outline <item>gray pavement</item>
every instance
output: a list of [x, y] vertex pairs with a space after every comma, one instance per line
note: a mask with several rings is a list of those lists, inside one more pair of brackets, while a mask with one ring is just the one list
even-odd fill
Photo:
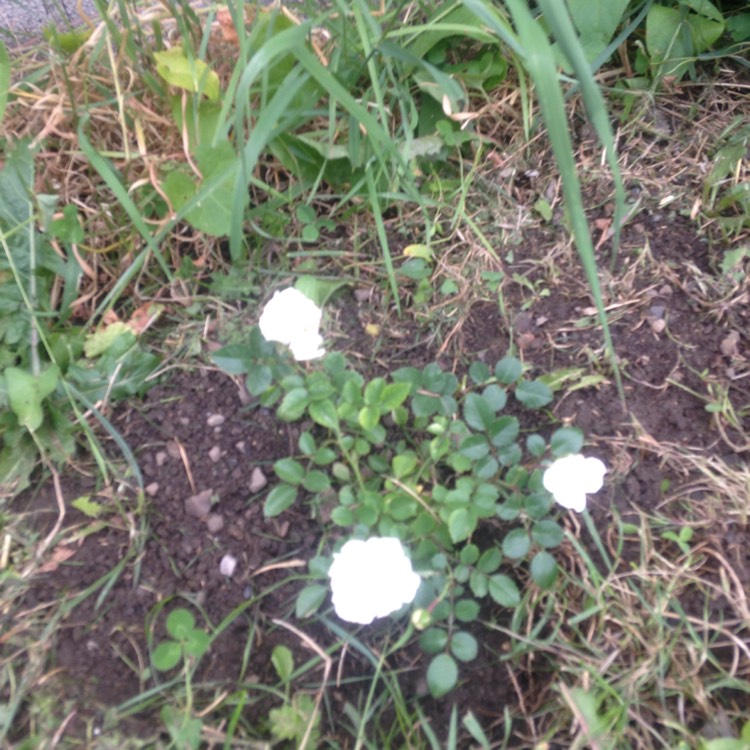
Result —
[[61, 31], [86, 25], [79, 14], [79, 8], [96, 22], [99, 17], [92, 0], [0, 0], [0, 22], [1, 38], [12, 47], [14, 41], [23, 42], [39, 37], [42, 29], [52, 23], [56, 24]]

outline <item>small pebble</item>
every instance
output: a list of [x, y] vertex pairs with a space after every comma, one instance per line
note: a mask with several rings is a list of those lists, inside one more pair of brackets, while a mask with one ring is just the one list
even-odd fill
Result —
[[221, 457], [221, 448], [218, 446], [214, 446], [209, 450], [208, 455], [210, 459], [213, 463], [217, 463]]
[[154, 497], [158, 492], [159, 488], [159, 484], [157, 482], [153, 482], [145, 487], [145, 491], [148, 496]]
[[216, 427], [222, 425], [225, 421], [225, 417], [221, 414], [211, 414], [207, 419], [207, 425], [210, 427]]
[[257, 467], [252, 470], [248, 486], [251, 493], [256, 493], [263, 489], [268, 484], [268, 480], [263, 472], [260, 468]]
[[224, 525], [224, 521], [223, 517], [219, 514], [213, 513], [208, 516], [206, 520], [206, 524], [209, 532], [215, 534], [219, 532], [223, 529]]
[[229, 554], [225, 554], [222, 558], [220, 562], [219, 570], [221, 574], [227, 577], [231, 577], [234, 573], [237, 565], [237, 561], [235, 557]]
[[184, 501], [185, 511], [188, 515], [199, 518], [205, 516], [210, 512], [212, 501], [213, 489], [208, 489], [195, 495], [189, 497]]
[[158, 451], [155, 456], [155, 462], [158, 467], [162, 467], [168, 459], [168, 453], [165, 451]]
[[181, 459], [181, 452], [178, 444], [174, 441], [169, 441], [166, 445], [166, 450], [169, 456], [174, 459]]

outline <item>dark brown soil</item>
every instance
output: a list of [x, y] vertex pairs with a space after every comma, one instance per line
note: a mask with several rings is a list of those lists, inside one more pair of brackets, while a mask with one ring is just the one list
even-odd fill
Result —
[[[293, 650], [298, 666], [313, 655], [299, 636], [273, 622], [289, 621], [335, 660], [324, 698], [325, 736], [346, 742], [338, 730], [346, 703], [361, 707], [361, 692], [369, 687], [370, 665], [352, 648], [342, 653], [340, 638], [325, 619], [294, 620], [294, 603], [310, 558], [329, 550], [332, 540], [320, 537], [320, 523], [301, 505], [272, 520], [264, 519], [261, 505], [268, 487], [252, 492], [251, 481], [260, 472], [273, 483], [272, 461], [295, 453], [296, 427], [278, 423], [268, 411], [243, 407], [237, 385], [225, 374], [199, 368], [174, 374], [142, 401], [120, 409], [114, 420], [142, 470], [148, 512], [132, 515], [134, 528], [122, 528], [121, 517], [81, 540], [70, 557], [37, 580], [24, 603], [29, 608], [73, 596], [109, 573], [129, 548], [140, 549], [111, 581], [104, 597], [92, 592], [63, 618], [55, 635], [54, 667], [78, 716], [66, 730], [81, 735], [85, 717], [94, 717], [98, 730], [109, 731], [103, 718], [109, 707], [120, 705], [167, 678], [160, 676], [142, 677], [149, 660], [149, 638], [163, 638], [165, 613], [178, 606], [191, 606], [211, 631], [224, 624], [196, 673], [202, 707], [226, 691], [248, 691], [246, 724], [267, 738], [266, 715], [278, 701], [257, 689], [258, 685], [279, 683], [269, 659], [272, 647], [283, 642]], [[748, 369], [749, 297], [723, 312], [707, 290], [691, 285], [690, 264], [707, 271], [716, 266], [716, 253], [688, 220], [675, 216], [648, 214], [626, 232], [617, 278], [628, 278], [648, 240], [655, 277], [633, 274], [631, 286], [606, 284], [616, 350], [623, 367], [627, 411], [622, 410], [597, 328], [590, 319], [591, 300], [578, 265], [556, 278], [528, 278], [548, 291], [535, 297], [522, 285], [510, 287], [504, 304], [515, 328], [509, 332], [494, 300], [474, 303], [452, 344], [459, 369], [479, 357], [491, 364], [505, 354], [510, 337], [536, 374], [596, 364], [602, 381], [582, 390], [559, 390], [553, 417], [582, 428], [596, 453], [613, 468], [606, 488], [593, 499], [595, 519], [604, 526], [616, 507], [622, 515], [655, 508], [663, 501], [665, 481], [681, 483], [686, 477], [670, 475], [646, 441], [704, 448], [732, 463], [748, 458], [726, 442], [742, 440], [730, 427], [723, 437], [700, 397], [709, 382], [724, 386], [734, 404], [750, 404]], [[533, 673], [498, 658], [507, 647], [503, 636], [484, 633], [480, 657], [463, 671], [461, 686], [442, 702], [427, 698], [424, 682], [425, 657], [415, 642], [390, 660], [391, 667], [400, 667], [408, 701], [417, 699], [440, 736], [445, 732], [452, 704], [475, 713], [491, 740], [503, 738], [505, 707], [513, 713], [521, 690], [528, 701], [545, 690], [545, 666], [541, 657]], [[344, 300], [338, 318], [351, 348], [357, 346], [368, 369], [378, 365], [367, 355], [363, 305]], [[398, 623], [382, 623], [360, 635], [375, 650], [399, 635]], [[186, 499], [204, 492], [211, 496], [210, 513], [202, 518], [186, 512]], [[750, 569], [750, 540], [747, 529], [739, 529], [744, 569]], [[305, 675], [303, 685], [313, 690], [323, 682], [322, 665]], [[220, 562], [227, 553], [237, 560], [237, 570], [230, 578], [220, 573]], [[91, 526], [90, 520], [72, 511], [67, 522]], [[618, 438], [619, 451], [613, 455], [604, 439]], [[487, 610], [486, 619], [503, 620], [502, 612]], [[734, 331], [740, 336], [732, 350], [725, 343]], [[120, 503], [132, 504], [131, 494], [123, 487]], [[526, 273], [521, 263], [505, 272]], [[416, 360], [430, 359], [421, 345]], [[83, 490], [68, 488], [68, 501]], [[750, 643], [747, 630], [736, 634]], [[149, 719], [146, 705], [139, 717]]]

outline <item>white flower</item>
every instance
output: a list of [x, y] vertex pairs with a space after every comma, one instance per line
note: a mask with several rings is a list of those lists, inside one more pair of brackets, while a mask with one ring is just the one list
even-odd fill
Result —
[[556, 460], [543, 474], [543, 485], [553, 496], [556, 502], [564, 507], [581, 513], [586, 508], [586, 495], [597, 492], [601, 489], [606, 468], [605, 464], [596, 458], [579, 455], [571, 455]]
[[334, 554], [334, 559], [329, 571], [334, 608], [341, 619], [365, 625], [370, 624], [375, 618], [384, 617], [396, 611], [413, 600], [421, 583], [419, 575], [413, 571], [410, 560], [406, 555], [398, 538], [371, 538], [366, 541], [352, 540], [346, 542], [339, 553]]
[[288, 288], [282, 291], [277, 291], [272, 298], [265, 306], [259, 320], [259, 326], [262, 334], [267, 341], [282, 343], [290, 348], [295, 359], [300, 361], [318, 358], [324, 355], [323, 340], [319, 333], [322, 312], [313, 301], [294, 288]]

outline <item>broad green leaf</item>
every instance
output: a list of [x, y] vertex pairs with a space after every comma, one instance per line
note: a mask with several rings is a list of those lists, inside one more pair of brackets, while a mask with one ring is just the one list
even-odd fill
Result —
[[210, 636], [205, 631], [198, 629], [193, 629], [188, 635], [184, 642], [183, 646], [186, 654], [194, 659], [198, 659], [204, 655], [208, 650], [210, 646]]
[[523, 373], [523, 365], [517, 358], [510, 356], [506, 356], [497, 363], [495, 369], [495, 375], [499, 381], [505, 385], [510, 385], [516, 383]]
[[135, 336], [130, 326], [126, 323], [117, 321], [88, 335], [85, 340], [84, 345], [84, 353], [87, 358], [92, 359], [102, 355], [105, 352], [109, 350], [119, 343], [128, 346], [132, 345], [135, 341]]
[[380, 409], [376, 406], [369, 405], [362, 408], [358, 413], [357, 420], [362, 429], [366, 431], [374, 429], [380, 423]]
[[491, 384], [483, 389], [482, 394], [483, 399], [485, 400], [496, 413], [502, 410], [505, 406], [507, 402], [507, 393], [505, 389], [496, 384]]
[[182, 646], [173, 640], [165, 640], [157, 645], [153, 653], [152, 659], [154, 667], [161, 671], [166, 671], [175, 667], [180, 661], [182, 657]]
[[316, 451], [316, 442], [314, 437], [310, 432], [306, 431], [301, 433], [298, 439], [298, 446], [301, 453], [306, 456], [312, 456]]
[[410, 452], [394, 456], [392, 460], [392, 467], [393, 475], [398, 479], [402, 479], [413, 473], [417, 467], [418, 463], [418, 456], [411, 452]]
[[588, 61], [592, 63], [609, 44], [617, 30], [624, 13], [629, 4], [629, 0], [608, 0], [604, 2], [591, 2], [591, 0], [568, 0], [568, 8], [580, 36], [580, 42]]
[[470, 508], [460, 508], [451, 512], [448, 522], [449, 533], [454, 544], [465, 540], [473, 533], [476, 528], [477, 522], [477, 517], [475, 512]]
[[486, 363], [477, 361], [472, 364], [469, 369], [469, 376], [475, 384], [480, 384], [487, 381], [491, 376], [490, 370]]
[[523, 529], [513, 529], [503, 538], [502, 549], [504, 555], [512, 559], [520, 559], [526, 556], [531, 546], [531, 541], [527, 532]]
[[284, 397], [276, 412], [276, 416], [283, 421], [292, 422], [301, 418], [308, 406], [309, 402], [309, 394], [306, 388], [302, 387], [298, 387], [290, 390]]
[[250, 394], [254, 396], [259, 396], [266, 392], [273, 384], [273, 372], [271, 367], [267, 365], [257, 364], [254, 366], [250, 367], [245, 379], [245, 384]]
[[471, 460], [476, 461], [482, 459], [489, 454], [490, 448], [488, 441], [483, 435], [472, 435], [461, 442], [459, 449], [460, 454]]
[[477, 569], [486, 574], [493, 573], [499, 567], [502, 562], [502, 552], [496, 547], [491, 547], [482, 553], [477, 564]]
[[297, 497], [297, 491], [295, 487], [287, 484], [279, 484], [270, 491], [264, 504], [264, 514], [266, 518], [274, 517], [280, 514], [293, 505]]
[[495, 447], [500, 448], [506, 447], [512, 444], [518, 437], [520, 430], [520, 425], [518, 419], [513, 416], [504, 416], [494, 420], [488, 429], [488, 434], [491, 442]]
[[480, 609], [479, 603], [473, 599], [463, 599], [456, 602], [454, 609], [454, 615], [456, 619], [462, 622], [472, 622], [478, 618]]
[[546, 443], [543, 437], [537, 434], [531, 434], [526, 439], [526, 449], [533, 457], [539, 457], [543, 455], [546, 449]]
[[495, 574], [489, 578], [489, 591], [490, 595], [494, 601], [504, 607], [513, 608], [517, 606], [520, 602], [520, 593], [517, 584], [509, 576], [502, 574]]
[[315, 613], [319, 609], [326, 597], [329, 591], [328, 587], [321, 584], [311, 584], [302, 589], [298, 595], [295, 606], [295, 616], [300, 619], [308, 617]]
[[370, 381], [366, 386], [364, 390], [364, 400], [366, 405], [371, 406], [380, 406], [381, 398], [386, 386], [384, 378], [379, 377]]
[[428, 628], [419, 636], [419, 646], [427, 653], [433, 654], [439, 652], [446, 648], [449, 638], [448, 633], [444, 630], [440, 628]]
[[558, 574], [558, 567], [555, 558], [549, 553], [545, 551], [539, 551], [533, 558], [530, 565], [530, 572], [533, 580], [541, 589], [548, 589], [553, 586]]
[[312, 493], [320, 493], [330, 488], [331, 485], [329, 475], [319, 470], [311, 470], [306, 472], [302, 482], [304, 489]]
[[456, 686], [458, 679], [458, 667], [454, 659], [449, 654], [438, 654], [431, 662], [428, 668], [426, 677], [429, 690], [434, 698], [439, 698], [447, 694]]
[[389, 412], [393, 411], [404, 403], [408, 396], [411, 390], [411, 385], [407, 383], [392, 383], [385, 386], [380, 397], [380, 406], [381, 410]]
[[476, 658], [478, 651], [478, 644], [476, 638], [468, 632], [462, 631], [458, 631], [453, 634], [450, 641], [450, 650], [454, 657], [460, 661], [467, 662], [471, 661]]
[[474, 565], [479, 558], [480, 552], [479, 548], [474, 544], [466, 544], [460, 552], [459, 558], [462, 564], [467, 565]]
[[313, 421], [322, 426], [332, 431], [337, 432], [339, 423], [335, 407], [331, 401], [326, 400], [312, 403], [309, 405], [308, 412]]
[[334, 508], [331, 513], [331, 520], [338, 526], [346, 527], [354, 525], [355, 521], [355, 517], [353, 511], [348, 507], [339, 505]]
[[292, 458], [285, 458], [276, 461], [273, 468], [276, 474], [282, 481], [292, 485], [297, 485], [301, 484], [305, 476], [305, 469], [302, 464]]
[[550, 388], [540, 381], [536, 380], [534, 381], [525, 381], [518, 384], [515, 390], [515, 395], [516, 399], [529, 409], [539, 409], [549, 404], [553, 400], [554, 395]]
[[170, 85], [195, 93], [203, 93], [211, 100], [218, 100], [220, 91], [220, 82], [218, 74], [210, 69], [204, 61], [197, 59], [188, 59], [182, 47], [176, 46], [168, 50], [154, 53], [157, 64], [157, 73]]
[[561, 544], [564, 537], [564, 533], [561, 527], [555, 521], [548, 519], [536, 522], [533, 526], [531, 532], [533, 541], [540, 546], [548, 549], [557, 547]]
[[463, 407], [463, 415], [467, 424], [474, 429], [482, 431], [487, 430], [495, 418], [495, 411], [487, 401], [481, 396], [475, 393], [471, 393], [466, 396]]
[[475, 597], [482, 598], [487, 595], [489, 586], [489, 579], [487, 575], [475, 569], [471, 574], [469, 582], [470, 588]]
[[578, 428], [572, 427], [563, 427], [556, 430], [552, 435], [550, 441], [550, 447], [552, 454], [556, 457], [560, 457], [572, 454], [577, 454], [582, 450], [584, 439], [583, 431]]
[[169, 613], [166, 622], [166, 630], [175, 639], [181, 641], [186, 640], [195, 627], [195, 618], [191, 612], [184, 608], [178, 608]]
[[58, 368], [54, 365], [50, 365], [46, 370], [36, 376], [22, 369], [14, 367], [5, 368], [4, 374], [10, 408], [16, 416], [20, 424], [32, 432], [37, 430], [42, 424], [44, 417], [42, 403], [57, 387], [59, 376]]

